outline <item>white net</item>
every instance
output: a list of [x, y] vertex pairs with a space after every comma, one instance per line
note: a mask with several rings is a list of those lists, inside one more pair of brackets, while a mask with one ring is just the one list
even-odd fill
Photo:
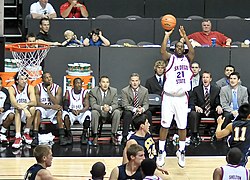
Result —
[[[49, 50], [49, 46], [40, 44], [38, 43], [25, 43], [21, 44], [20, 42], [20, 45], [16, 45], [15, 50], [13, 47], [12, 51], [11, 49], [13, 57], [16, 61], [17, 65], [19, 69], [19, 74], [23, 76], [29, 75], [28, 76], [28, 78], [32, 80], [34, 80], [40, 78], [42, 74], [42, 68], [40, 65], [46, 56]], [[26, 50], [21, 50], [24, 49]]]

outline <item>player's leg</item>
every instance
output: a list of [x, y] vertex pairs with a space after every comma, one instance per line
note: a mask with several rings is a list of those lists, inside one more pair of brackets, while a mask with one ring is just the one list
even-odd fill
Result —
[[166, 139], [168, 134], [169, 128], [171, 124], [173, 116], [172, 103], [172, 101], [171, 103], [173, 97], [168, 96], [165, 94], [164, 94], [162, 99], [162, 103], [161, 120], [160, 136], [159, 143], [159, 151], [157, 159], [157, 161], [156, 161], [158, 166], [163, 166], [165, 163], [166, 151], [165, 147], [166, 143]]
[[2, 123], [2, 127], [0, 131], [0, 143], [5, 144], [9, 144], [9, 142], [7, 138], [6, 131], [7, 133], [7, 130], [14, 121], [14, 118], [15, 116], [13, 112], [10, 111], [12, 110], [9, 110], [5, 112], [2, 117], [3, 122]]
[[178, 160], [178, 165], [183, 168], [185, 165], [185, 150], [186, 132], [187, 123], [188, 107], [188, 98], [185, 96], [181, 96], [183, 97], [179, 97], [175, 98], [179, 100], [175, 101], [174, 107], [175, 105], [175, 118], [178, 129], [179, 139], [179, 148], [176, 153]]
[[86, 144], [88, 143], [88, 130], [90, 126], [91, 117], [91, 113], [88, 109], [85, 113], [81, 113], [79, 116], [79, 122], [83, 125], [83, 129], [81, 137], [81, 144], [85, 145]]
[[[67, 139], [67, 143], [70, 144], [74, 143], [73, 142], [73, 137], [71, 132], [71, 120], [73, 120], [72, 117], [71, 119], [69, 113], [73, 114], [71, 112], [67, 113], [69, 112], [63, 111], [63, 113], [62, 117], [64, 121], [64, 125], [66, 130], [66, 133], [65, 138]], [[73, 124], [74, 121], [72, 123]]]
[[67, 145], [67, 140], [65, 138], [65, 131], [62, 119], [62, 112], [63, 111], [59, 110], [56, 115], [57, 122], [59, 130], [59, 141], [60, 145]]
[[[30, 136], [30, 129], [34, 119], [35, 113], [35, 107], [31, 107], [28, 109], [30, 113], [30, 116], [27, 116], [26, 114], [26, 125], [24, 131], [23, 138], [25, 142], [25, 143], [30, 144], [31, 144], [33, 140]], [[21, 118], [23, 118], [22, 116]]]
[[36, 108], [35, 113], [33, 124], [33, 140], [31, 144], [31, 146], [35, 146], [34, 147], [38, 145], [39, 143], [38, 135], [39, 131], [40, 124], [41, 120], [41, 110], [37, 109]]
[[23, 112], [16, 109], [15, 110], [15, 119], [14, 117], [15, 125], [15, 132], [16, 132], [15, 136], [15, 140], [13, 144], [12, 145], [13, 148], [20, 148], [22, 144], [21, 129], [21, 114]]

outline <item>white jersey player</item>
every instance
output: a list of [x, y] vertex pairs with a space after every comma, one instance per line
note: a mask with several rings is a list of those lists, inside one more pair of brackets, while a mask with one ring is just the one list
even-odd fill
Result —
[[179, 32], [181, 37], [184, 38], [189, 50], [187, 54], [184, 54], [185, 51], [183, 42], [177, 42], [175, 46], [174, 54], [170, 54], [170, 53], [166, 51], [166, 45], [170, 35], [172, 34], [173, 30], [165, 33], [164, 39], [162, 43], [161, 50], [162, 58], [169, 62], [166, 68], [165, 75], [166, 81], [165, 81], [163, 89], [161, 117], [161, 125], [159, 145], [159, 154], [157, 158], [157, 162], [158, 166], [163, 166], [165, 163], [165, 158], [166, 154], [165, 149], [165, 144], [169, 128], [174, 117], [178, 127], [179, 139], [179, 149], [176, 153], [178, 159], [178, 163], [180, 167], [185, 167], [185, 150], [186, 128], [187, 124], [188, 104], [188, 95], [187, 91], [191, 90], [190, 81], [193, 75], [193, 74], [190, 68], [190, 63], [194, 58], [194, 49], [190, 43], [183, 26], [180, 26]]
[[0, 76], [0, 125], [2, 125], [1, 129], [0, 130], [0, 143], [5, 144], [9, 144], [9, 142], [6, 136], [6, 132], [10, 125], [14, 120], [14, 114], [10, 109], [11, 104], [10, 103], [9, 93], [7, 89], [2, 86], [2, 79]]
[[[14, 78], [15, 82], [15, 84], [8, 88], [9, 91], [10, 99], [12, 106], [11, 110], [12, 109], [13, 113], [15, 113], [15, 132], [16, 130], [15, 140], [13, 144], [12, 145], [13, 148], [19, 148], [22, 144], [22, 139], [28, 144], [31, 144], [32, 140], [32, 139], [29, 134], [30, 130], [34, 117], [35, 112], [36, 100], [33, 86], [28, 85], [26, 76], [20, 75], [17, 73]], [[26, 124], [22, 138], [21, 139], [21, 121], [25, 123], [27, 123]]]
[[73, 140], [72, 139], [72, 134], [70, 130], [70, 126], [72, 126], [75, 121], [77, 121], [81, 124], [83, 125], [83, 131], [81, 139], [81, 141], [82, 145], [87, 143], [87, 129], [89, 128], [91, 117], [91, 113], [89, 110], [89, 96], [87, 92], [87, 91], [82, 88], [82, 82], [81, 78], [75, 78], [73, 82], [74, 88], [71, 89], [66, 91], [64, 98], [64, 106], [63, 117], [68, 136], [68, 144], [71, 144]]
[[42, 76], [42, 83], [39, 84], [35, 87], [35, 91], [37, 102], [36, 112], [34, 122], [34, 130], [33, 132], [34, 136], [32, 144], [32, 146], [34, 146], [38, 145], [39, 140], [38, 139], [38, 132], [41, 118], [49, 118], [52, 123], [54, 124], [58, 123], [59, 133], [59, 139], [60, 145], [66, 145], [67, 143], [63, 136], [65, 135], [64, 128], [62, 118], [62, 106], [60, 105], [61, 101], [62, 91], [61, 87], [53, 82], [53, 80], [50, 73], [46, 72], [44, 72]]
[[226, 159], [227, 163], [228, 163], [227, 165], [216, 168], [213, 173], [213, 180], [249, 180], [249, 170], [246, 168], [240, 165], [239, 165], [243, 156], [242, 157], [242, 153], [240, 149], [236, 147], [232, 148], [231, 148], [227, 154]]

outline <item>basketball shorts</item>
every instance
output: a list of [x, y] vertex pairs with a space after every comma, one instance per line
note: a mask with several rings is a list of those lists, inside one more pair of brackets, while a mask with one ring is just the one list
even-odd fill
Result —
[[188, 97], [186, 94], [182, 96], [171, 96], [164, 93], [163, 92], [162, 101], [161, 120], [161, 125], [166, 128], [169, 128], [173, 119], [173, 116], [175, 117], [174, 120], [175, 119], [178, 129], [186, 129], [187, 123], [188, 105]]
[[56, 115], [58, 111], [57, 110], [49, 109], [45, 109], [42, 107], [36, 107], [36, 110], [39, 110], [41, 113], [41, 119], [45, 119], [46, 118], [50, 119], [50, 120], [53, 124], [57, 124]]
[[7, 110], [7, 111], [0, 114], [0, 126], [2, 124], [10, 113], [14, 113], [13, 114], [15, 113], [11, 110]]
[[71, 112], [63, 111], [63, 115], [62, 116], [64, 121], [65, 116], [68, 115], [70, 119], [71, 125], [72, 126], [75, 121], [77, 121], [81, 124], [83, 124], [87, 116], [89, 116], [89, 117], [91, 121], [91, 113], [88, 109], [86, 112], [82, 113], [80, 113], [80, 114], [76, 116]]

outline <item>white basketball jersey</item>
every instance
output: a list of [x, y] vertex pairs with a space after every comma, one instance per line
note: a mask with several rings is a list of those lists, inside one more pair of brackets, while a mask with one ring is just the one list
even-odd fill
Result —
[[26, 103], [30, 102], [30, 99], [28, 94], [28, 90], [29, 84], [28, 86], [27, 82], [22, 92], [19, 92], [16, 85], [15, 84], [11, 86], [13, 87], [15, 91], [15, 95], [17, 103], [23, 104], [21, 103]]
[[248, 170], [246, 168], [242, 166], [227, 164], [229, 165], [223, 166], [221, 167], [222, 173], [222, 180], [249, 180]]
[[[51, 101], [47, 92], [47, 90], [43, 85], [43, 83], [39, 83], [37, 86], [39, 90], [40, 94], [40, 102], [47, 105], [53, 105], [53, 103]], [[52, 95], [55, 96], [56, 96], [57, 91], [59, 87], [60, 86], [56, 84], [54, 83], [53, 83], [50, 89]]]
[[193, 74], [190, 68], [190, 64], [189, 61], [185, 55], [182, 57], [180, 57], [180, 58], [173, 54], [170, 58], [169, 61], [169, 62], [166, 68], [165, 74], [166, 80], [164, 84], [164, 92], [165, 92], [174, 96], [184, 95], [185, 93], [191, 89], [190, 81], [192, 78]]
[[82, 88], [81, 92], [79, 94], [75, 94], [74, 91], [73, 87], [72, 89], [70, 89], [68, 90], [69, 98], [69, 109], [78, 110], [80, 110], [84, 108], [84, 98], [86, 93], [84, 89]]
[[4, 107], [5, 99], [6, 101], [7, 96], [3, 91], [0, 91], [0, 107]]

